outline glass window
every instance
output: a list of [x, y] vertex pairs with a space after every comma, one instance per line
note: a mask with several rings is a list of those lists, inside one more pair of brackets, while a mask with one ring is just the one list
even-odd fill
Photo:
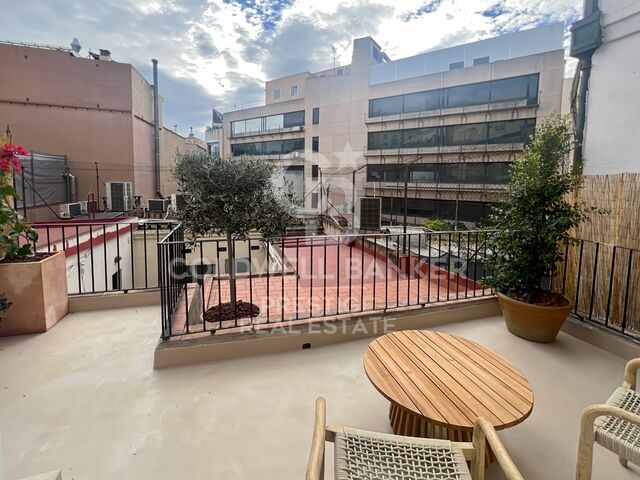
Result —
[[273, 92], [273, 99], [276, 100], [280, 99], [281, 95], [281, 93], [280, 88], [275, 88]]
[[304, 151], [304, 141], [303, 137], [298, 139], [289, 139], [282, 141], [282, 154], [286, 154], [298, 151]]
[[313, 192], [311, 195], [311, 208], [318, 208], [318, 193]]
[[441, 165], [441, 176], [440, 181], [444, 183], [456, 183], [481, 184], [485, 183], [485, 165], [482, 163], [450, 163]]
[[475, 58], [473, 61], [473, 65], [476, 65], [487, 64], [490, 62], [490, 58], [489, 56], [485, 56], [483, 57]]
[[318, 124], [319, 122], [319, 108], [317, 107], [315, 108], [313, 108], [312, 115], [312, 123], [314, 124]]
[[456, 107], [470, 105], [475, 105], [489, 103], [489, 94], [490, 90], [488, 81], [484, 83], [447, 88], [447, 107]]
[[496, 122], [490, 122], [488, 132], [488, 143], [491, 144], [516, 143], [526, 143], [533, 132], [535, 127], [535, 119], [525, 119], [521, 120], [517, 120]]
[[405, 165], [401, 164], [372, 164], [367, 166], [367, 182], [404, 182]]
[[294, 97], [298, 95], [298, 86], [296, 85], [292, 85], [290, 88], [290, 96]]
[[528, 88], [527, 105], [534, 105], [538, 103], [539, 74], [528, 75]]
[[319, 137], [315, 136], [313, 137], [312, 138], [312, 151], [315, 152], [319, 152]]
[[445, 134], [444, 145], [447, 146], [470, 145], [477, 144], [485, 144], [487, 140], [487, 126], [486, 122], [481, 124], [455, 125], [445, 127]]
[[437, 164], [415, 164], [411, 166], [410, 179], [411, 182], [433, 183], [436, 182], [436, 174]]
[[510, 180], [510, 164], [505, 162], [492, 162], [487, 164], [486, 177], [486, 183], [491, 184], [508, 184]]
[[245, 129], [246, 133], [257, 132], [258, 132], [262, 129], [261, 126], [262, 125], [261, 118], [252, 118], [254, 119], [249, 119], [245, 121], [246, 125]]
[[401, 130], [395, 130], [393, 131], [370, 132], [368, 137], [369, 137], [368, 149], [384, 149], [401, 148]]
[[449, 66], [449, 70], [460, 69], [464, 68], [464, 62], [462, 61], [458, 62], [450, 63]]
[[391, 115], [396, 115], [402, 113], [403, 103], [403, 97], [400, 95], [396, 96], [370, 100], [369, 105], [369, 116], [373, 117]]
[[442, 95], [442, 90], [436, 90], [432, 91], [422, 92], [404, 95], [404, 100], [403, 109], [404, 113], [409, 113], [433, 110], [440, 108], [440, 99]]
[[527, 98], [527, 89], [528, 83], [526, 77], [520, 77], [518, 78], [510, 78], [493, 81], [491, 85], [491, 101], [496, 102], [513, 101]]
[[271, 116], [267, 116], [265, 120], [265, 125], [267, 130], [284, 128], [283, 127], [283, 119], [284, 119], [283, 115], [275, 115]]
[[220, 153], [219, 141], [214, 141], [207, 144], [208, 148], [208, 152], [210, 156], [217, 157], [221, 154]]
[[430, 147], [435, 147], [437, 144], [437, 128], [419, 128], [415, 129], [402, 130], [402, 147], [405, 148]]
[[241, 134], [245, 133], [246, 129], [245, 128], [245, 121], [243, 120], [239, 120], [241, 121], [236, 121], [232, 122], [232, 134], [235, 135]]
[[268, 141], [263, 143], [265, 143], [265, 149], [264, 153], [267, 154], [281, 154], [282, 152], [282, 141]]
[[302, 109], [301, 111], [291, 112], [284, 114], [283, 125], [286, 128], [296, 126], [304, 126], [304, 112]]
[[317, 180], [319, 175], [319, 166], [317, 165], [312, 165], [312, 180]]

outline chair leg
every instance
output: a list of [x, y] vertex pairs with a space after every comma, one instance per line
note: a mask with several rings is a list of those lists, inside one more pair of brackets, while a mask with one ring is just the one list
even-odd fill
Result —
[[576, 480], [591, 480], [592, 474], [593, 452], [593, 448], [595, 441], [595, 435], [593, 425], [597, 412], [595, 407], [591, 406], [586, 408], [583, 412], [581, 417], [576, 470]]
[[624, 467], [628, 467], [628, 463], [627, 459], [624, 458], [620, 456], [618, 456], [618, 460], [620, 464]]

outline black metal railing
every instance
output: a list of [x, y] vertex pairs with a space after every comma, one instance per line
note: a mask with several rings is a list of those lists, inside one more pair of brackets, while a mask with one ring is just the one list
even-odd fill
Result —
[[[453, 231], [443, 232], [334, 235], [305, 237], [255, 238], [233, 241], [231, 248], [223, 238], [185, 239], [183, 227], [177, 227], [158, 243], [158, 257], [162, 307], [162, 336], [166, 339], [174, 336], [231, 331], [251, 331], [268, 327], [287, 325], [313, 318], [337, 318], [356, 314], [490, 296], [493, 292], [479, 283], [485, 275], [483, 259], [486, 254], [486, 239], [493, 231]], [[243, 316], [230, 304], [229, 247], [235, 251], [237, 300], [258, 306], [259, 314], [253, 317]]]
[[558, 266], [553, 276], [551, 286], [554, 291], [561, 293], [573, 303], [573, 315], [579, 319], [634, 340], [640, 340], [640, 298], [638, 294], [640, 285], [640, 250], [614, 245], [586, 240], [579, 240], [564, 246], [564, 259]]
[[40, 237], [33, 246], [37, 252], [53, 253], [59, 251], [64, 251], [67, 258], [67, 280], [69, 295], [76, 295], [159, 288], [157, 273], [157, 244], [175, 224], [174, 222], [131, 219], [112, 221], [74, 221], [50, 223], [40, 223], [33, 225]]

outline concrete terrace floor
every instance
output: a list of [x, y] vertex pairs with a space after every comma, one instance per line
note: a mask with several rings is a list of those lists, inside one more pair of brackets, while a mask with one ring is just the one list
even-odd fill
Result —
[[[328, 422], [381, 431], [391, 431], [387, 420], [388, 404], [368, 382], [361, 363], [367, 340], [261, 357], [245, 358], [157, 371], [152, 370], [153, 351], [159, 335], [159, 306], [70, 314], [47, 334], [0, 339], [0, 427], [6, 480], [61, 468], [65, 479], [301, 479], [304, 475], [312, 429], [314, 399], [321, 394], [328, 399]], [[621, 380], [624, 360], [561, 332], [556, 344], [544, 345], [526, 342], [507, 333], [501, 318], [496, 317], [449, 325], [440, 328], [484, 344], [512, 362], [528, 377], [535, 395], [534, 413], [523, 423], [500, 434], [526, 479], [573, 479], [579, 414], [586, 404], [604, 401]], [[596, 446], [594, 479], [640, 479], [638, 467], [621, 468], [615, 456]], [[491, 465], [490, 478], [502, 478], [495, 465]]]

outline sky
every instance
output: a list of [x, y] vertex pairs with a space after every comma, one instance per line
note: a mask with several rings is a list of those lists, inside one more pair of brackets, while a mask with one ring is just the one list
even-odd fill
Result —
[[210, 123], [212, 106], [221, 111], [261, 104], [264, 100], [264, 81], [304, 71], [317, 71], [333, 67], [333, 48], [338, 66], [350, 63], [352, 39], [365, 36], [372, 36], [392, 60], [432, 49], [451, 46], [558, 21], [566, 22], [565, 29], [581, 16], [582, 0], [272, 0], [108, 0], [86, 1], [60, 0], [9, 0], [3, 5], [0, 20], [0, 40], [66, 46], [77, 36], [82, 47], [80, 55], [85, 56], [101, 48], [110, 50], [114, 61], [130, 63], [151, 81], [151, 57], [159, 60], [159, 90], [164, 99], [165, 126], [172, 128], [175, 124], [184, 136], [192, 126], [199, 137], [203, 137], [202, 130]]

